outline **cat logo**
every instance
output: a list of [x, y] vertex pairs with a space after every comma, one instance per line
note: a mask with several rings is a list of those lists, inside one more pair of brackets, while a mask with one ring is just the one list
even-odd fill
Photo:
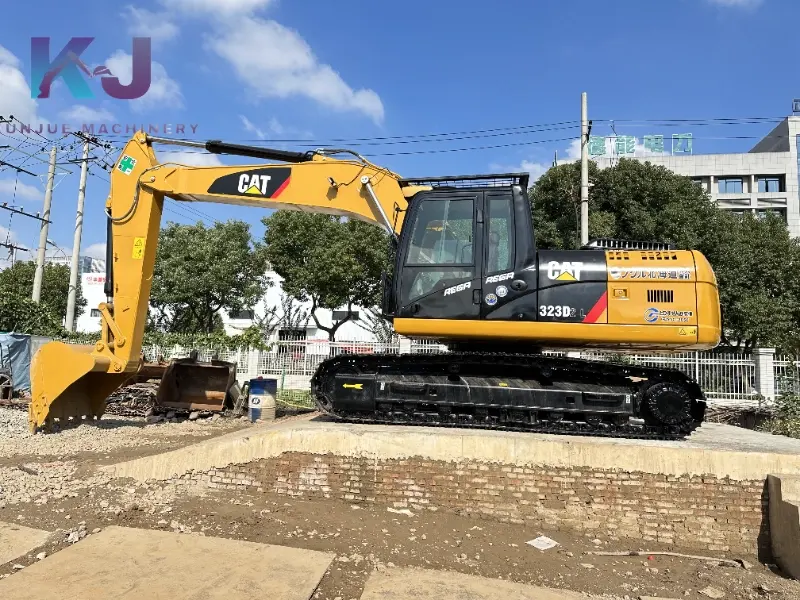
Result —
[[242, 173], [239, 178], [238, 189], [240, 193], [263, 196], [267, 195], [267, 189], [271, 176], [269, 175], [265, 175]]
[[348, 389], [353, 389], [360, 390], [364, 387], [362, 383], [358, 383], [356, 384], [343, 384], [343, 388]]
[[567, 262], [549, 261], [547, 268], [547, 275], [550, 280], [567, 281], [580, 281], [582, 262], [575, 262], [565, 261]]

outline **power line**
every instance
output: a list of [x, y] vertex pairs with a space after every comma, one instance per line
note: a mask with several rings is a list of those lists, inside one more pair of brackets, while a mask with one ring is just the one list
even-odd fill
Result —
[[[189, 220], [194, 220], [199, 217], [201, 219], [210, 221], [214, 223], [219, 223], [218, 220], [194, 207], [188, 206], [188, 203], [175, 201], [171, 198], [165, 197], [165, 200], [173, 203], [169, 206], [173, 206], [177, 209], [172, 209], [166, 206], [166, 202], [164, 209], [177, 215]], [[88, 174], [110, 184], [110, 179], [99, 175], [93, 172], [90, 167]], [[176, 212], [178, 207], [184, 209], [188, 212]]]

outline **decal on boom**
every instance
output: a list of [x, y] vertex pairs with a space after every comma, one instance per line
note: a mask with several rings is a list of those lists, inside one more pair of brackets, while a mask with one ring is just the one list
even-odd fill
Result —
[[277, 198], [289, 184], [291, 175], [291, 168], [285, 167], [276, 167], [274, 168], [264, 168], [238, 172], [225, 175], [215, 180], [208, 189], [208, 193], [232, 196], [249, 196], [269, 198]]

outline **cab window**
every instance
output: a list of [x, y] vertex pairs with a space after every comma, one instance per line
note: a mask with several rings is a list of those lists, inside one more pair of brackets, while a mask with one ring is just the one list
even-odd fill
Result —
[[486, 203], [488, 215], [488, 236], [486, 240], [486, 273], [493, 273], [510, 270], [513, 264], [513, 247], [514, 231], [512, 201], [511, 196], [487, 195]]
[[418, 210], [412, 233], [406, 264], [415, 266], [434, 265], [472, 265], [474, 261], [474, 198], [455, 198], [453, 199], [434, 199], [424, 201]]

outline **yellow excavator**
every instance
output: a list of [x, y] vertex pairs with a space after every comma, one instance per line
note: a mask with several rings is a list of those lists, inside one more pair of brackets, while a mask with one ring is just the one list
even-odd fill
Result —
[[[527, 192], [528, 176], [520, 173], [407, 179], [371, 162], [353, 151], [334, 149], [294, 152], [214, 141], [200, 142], [153, 137], [139, 131], [129, 140], [113, 168], [106, 212], [108, 226], [105, 303], [100, 304], [102, 339], [92, 347], [50, 342], [39, 350], [32, 361], [32, 399], [29, 416], [31, 430], [51, 430], [55, 423], [102, 417], [107, 397], [137, 371], [148, 306], [164, 198], [185, 202], [214, 202], [274, 209], [302, 210], [356, 218], [387, 229], [395, 258], [393, 273], [384, 275], [382, 313], [402, 336], [440, 340], [450, 351], [436, 354], [347, 354], [324, 360], [311, 380], [312, 392], [319, 410], [339, 420], [374, 423], [410, 423], [633, 437], [678, 438], [688, 434], [704, 419], [705, 399], [699, 384], [678, 370], [579, 359], [543, 349], [603, 349], [613, 351], [684, 351], [714, 348], [722, 331], [716, 278], [707, 259], [697, 250], [678, 250], [669, 243], [597, 240], [578, 250], [537, 250]], [[153, 144], [183, 145], [218, 154], [236, 155], [269, 161], [258, 165], [198, 167], [158, 162]]]

